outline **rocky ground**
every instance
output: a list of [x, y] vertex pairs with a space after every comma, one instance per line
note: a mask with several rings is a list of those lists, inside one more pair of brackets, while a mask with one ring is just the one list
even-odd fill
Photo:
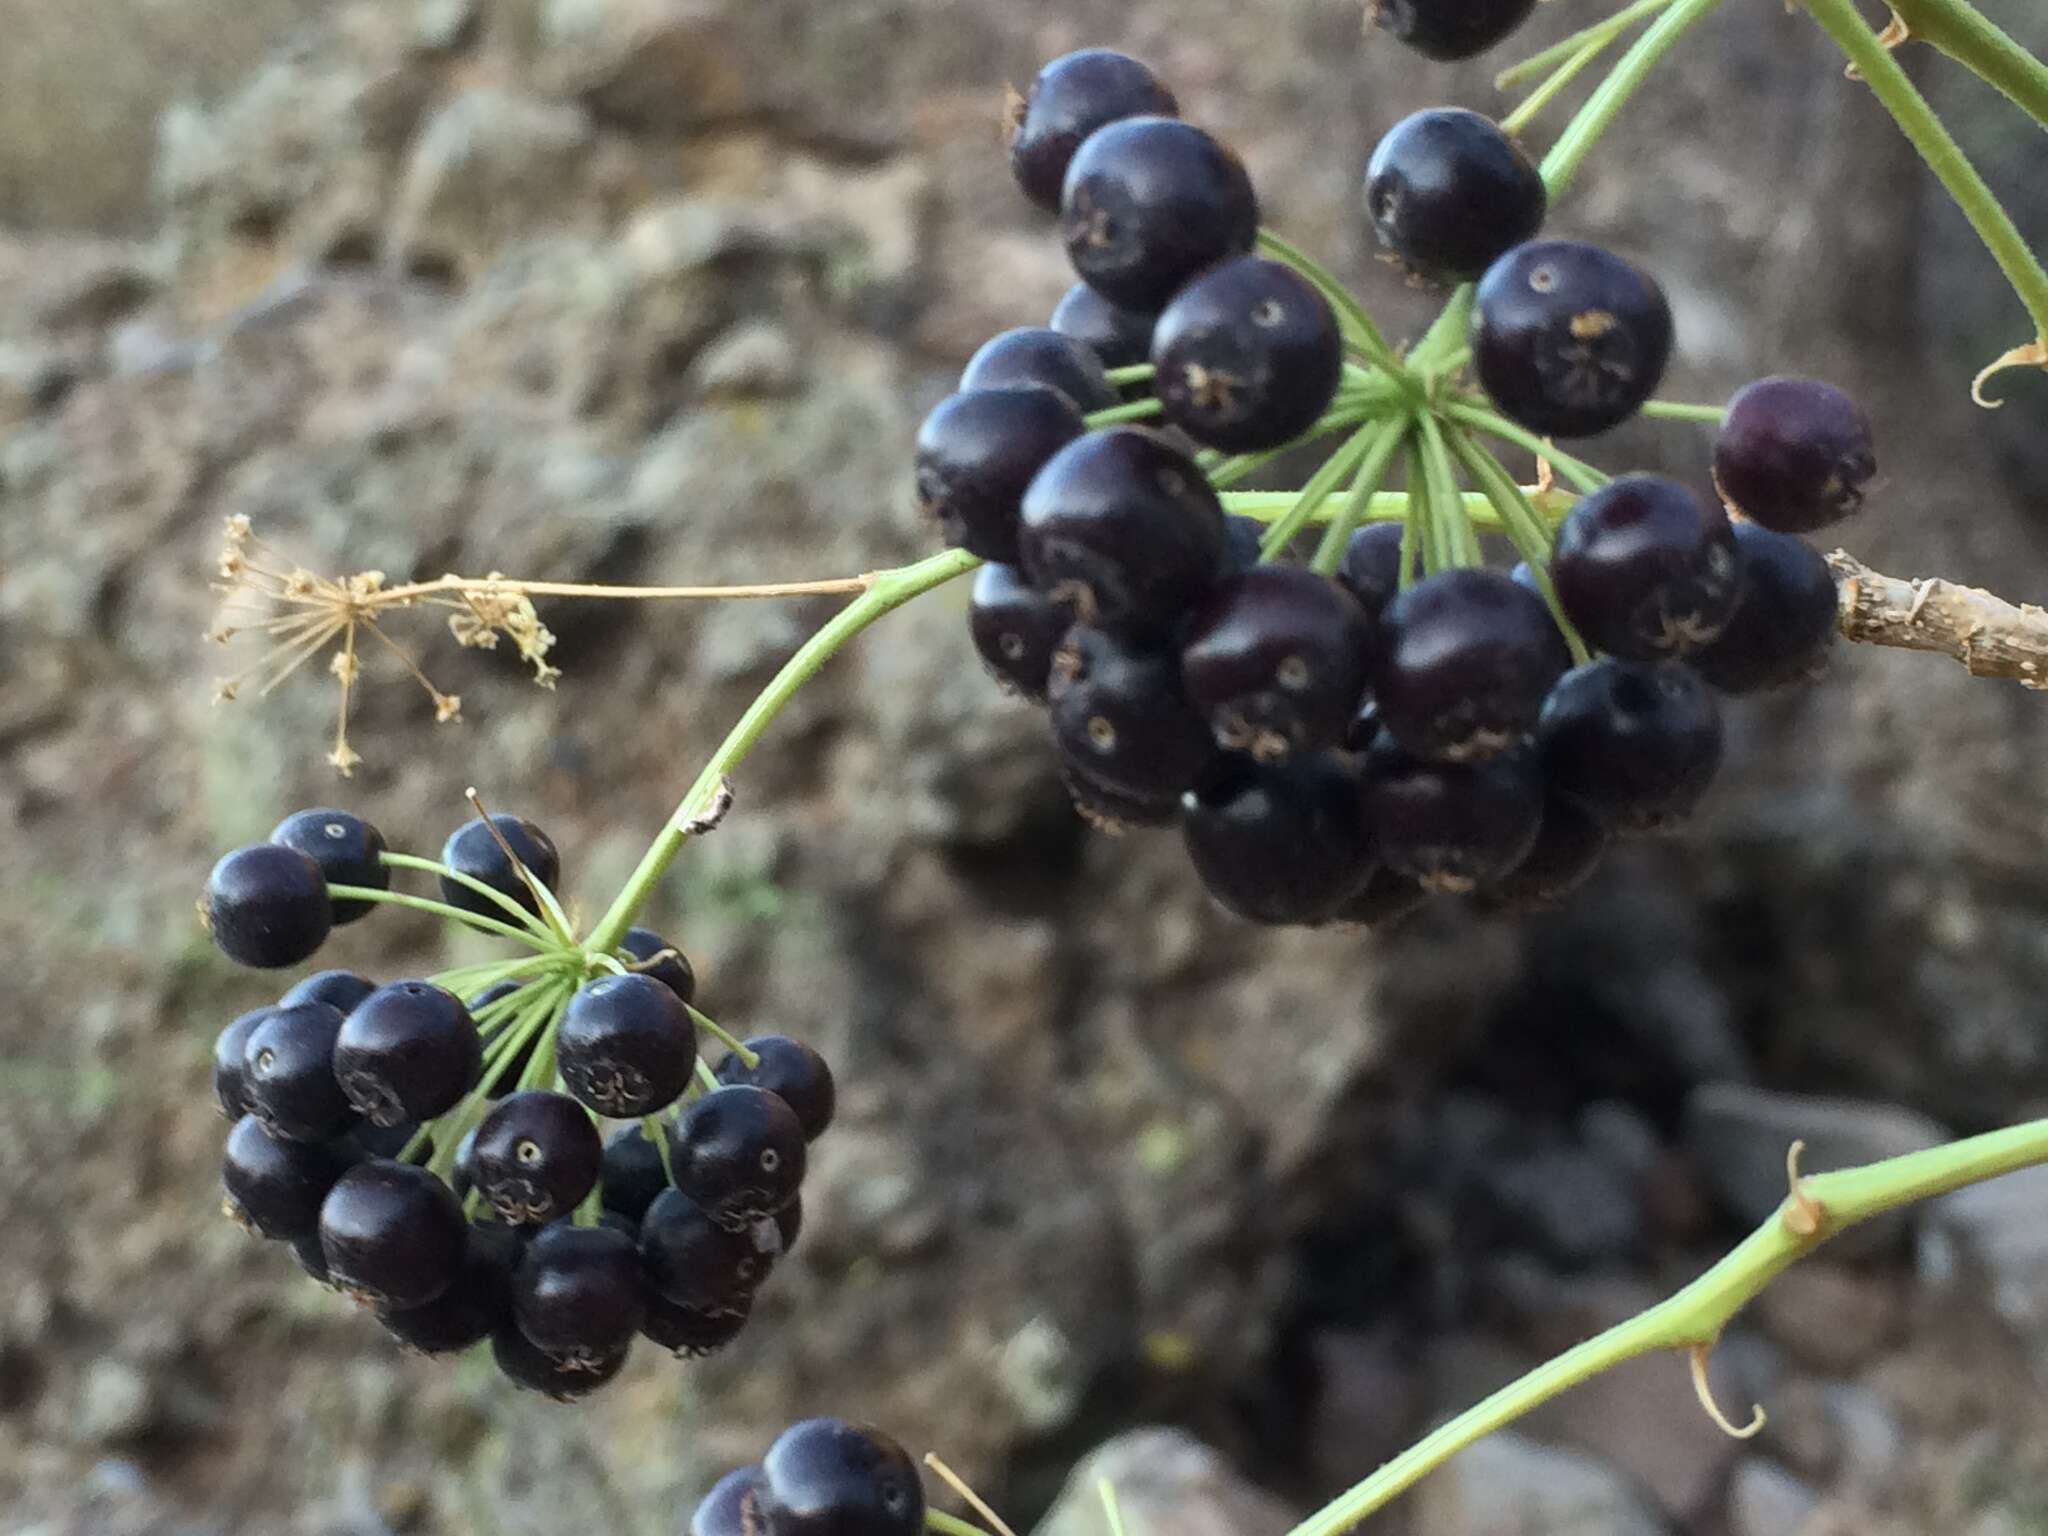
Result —
[[[69, 93], [78, 135], [11, 139], [0, 284], [0, 796], [13, 874], [0, 898], [0, 1315], [0, 1531], [549, 1533], [592, 1518], [646, 1536], [678, 1531], [690, 1495], [799, 1412], [855, 1412], [943, 1452], [1005, 1508], [1067, 1536], [1099, 1519], [1082, 1455], [1133, 1424], [1182, 1427], [1102, 1448], [1143, 1528], [1275, 1531], [1482, 1391], [1694, 1274], [1782, 1193], [1782, 1147], [1803, 1135], [1825, 1168], [2038, 1112], [2047, 1055], [2042, 705], [1924, 657], [1845, 654], [1820, 689], [1739, 709], [1730, 778], [1695, 833], [1631, 850], [1570, 910], [1524, 925], [1445, 909], [1390, 935], [1254, 933], [1205, 903], [1168, 837], [1094, 838], [1068, 814], [1033, 721], [977, 673], [951, 592], [893, 617], [793, 707], [741, 783], [742, 811], [664, 884], [653, 920], [687, 945], [720, 1017], [812, 1037], [841, 1065], [849, 1102], [812, 1175], [807, 1236], [740, 1348], [702, 1368], [643, 1358], [619, 1390], [576, 1412], [514, 1398], [485, 1370], [418, 1363], [213, 1214], [218, 1143], [204, 1072], [213, 1031], [266, 990], [216, 960], [188, 914], [207, 863], [295, 806], [339, 798], [417, 850], [438, 845], [471, 783], [553, 829], [585, 907], [604, 901], [713, 741], [827, 605], [546, 606], [565, 678], [543, 693], [507, 657], [460, 651], [425, 616], [393, 625], [466, 715], [446, 727], [388, 657], [373, 657], [352, 730], [366, 764], [344, 785], [324, 763], [334, 700], [322, 677], [215, 708], [207, 571], [228, 514], [315, 568], [674, 584], [850, 574], [928, 548], [904, 487], [910, 433], [980, 337], [1045, 313], [1066, 284], [1056, 249], [1002, 174], [992, 105], [1043, 56], [1095, 40], [1146, 53], [1249, 159], [1274, 220], [1352, 274], [1398, 335], [1429, 313], [1363, 249], [1351, 199], [1366, 146], [1398, 114], [1436, 98], [1488, 102], [1485, 70], [1423, 67], [1359, 32], [1357, 3], [816, 4], [803, 0], [385, 0], [331, 6], [295, 41], [193, 5], [149, 8], [202, 56], [264, 59], [201, 101], [150, 100], [158, 31], [31, 29], [51, 77], [144, 83]], [[1706, 399], [1769, 370], [1825, 373], [1866, 399], [1880, 427], [1886, 484], [1848, 540], [1874, 566], [2047, 591], [2037, 380], [1996, 418], [1968, 406], [1967, 379], [2020, 323], [1993, 270], [1801, 17], [1735, 0], [1598, 157], [1558, 224], [1642, 255], [1673, 291], [1684, 361], [1672, 393]], [[2048, 1327], [2038, 1179], [1954, 1198], [1778, 1285], [1722, 1347], [1723, 1401], [1773, 1415], [1748, 1447], [1711, 1432], [1673, 1359], [1617, 1371], [1464, 1459], [1375, 1529], [1453, 1534], [2048, 1530], [2041, 1386]], [[1926, 78], [2030, 229], [2048, 239], [2036, 140], [1931, 66]], [[448, 959], [442, 935], [382, 914], [331, 945], [332, 962], [399, 976]], [[140, 207], [67, 194], [68, 151], [160, 111], [153, 163], [91, 169], [97, 187], [150, 187]], [[1704, 439], [1679, 427], [1617, 432], [1603, 460], [1696, 470]], [[1532, 40], [1585, 19], [1561, 3]]]

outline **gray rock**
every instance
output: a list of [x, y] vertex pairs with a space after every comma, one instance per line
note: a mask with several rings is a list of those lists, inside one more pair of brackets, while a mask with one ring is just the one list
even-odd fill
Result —
[[1319, 1486], [1342, 1487], [1397, 1454], [1415, 1438], [1422, 1409], [1422, 1383], [1408, 1357], [1411, 1351], [1393, 1328], [1371, 1332], [1331, 1331], [1320, 1333], [1310, 1342], [1319, 1385], [1308, 1436], [1308, 1454]]
[[1827, 1406], [1835, 1424], [1842, 1455], [1840, 1473], [1853, 1486], [1879, 1489], [1899, 1474], [1899, 1458], [1906, 1444], [1905, 1428], [1881, 1396], [1865, 1386], [1836, 1382], [1825, 1389]]
[[716, 0], [547, 0], [540, 13], [541, 77], [553, 90], [580, 98], [599, 122], [630, 129], [675, 132], [739, 114], [749, 103], [749, 74], [736, 54], [725, 7]]
[[1794, 1360], [1824, 1375], [1850, 1376], [1896, 1338], [1905, 1323], [1903, 1300], [1892, 1275], [1871, 1273], [1828, 1262], [1824, 1256], [1798, 1264], [1774, 1280], [1758, 1298], [1754, 1313], [1763, 1331], [1780, 1344]]
[[1297, 1522], [1295, 1512], [1239, 1475], [1217, 1452], [1180, 1429], [1146, 1428], [1129, 1431], [1098, 1447], [1078, 1463], [1051, 1509], [1033, 1530], [1033, 1536], [1109, 1536], [1110, 1528], [1099, 1485], [1106, 1479], [1114, 1490], [1121, 1518], [1129, 1532], [1172, 1532], [1179, 1536], [1281, 1536]]
[[1503, 1160], [1485, 1176], [1489, 1192], [1501, 1209], [1505, 1221], [1553, 1261], [1572, 1269], [1627, 1260], [1640, 1250], [1643, 1233], [1642, 1214], [1634, 1180], [1600, 1157], [1575, 1147], [1551, 1147]]
[[1786, 1469], [1764, 1460], [1750, 1458], [1737, 1468], [1729, 1492], [1729, 1523], [1731, 1536], [1799, 1536], [1820, 1508], [1820, 1495]]
[[802, 364], [797, 345], [786, 329], [770, 321], [745, 322], [708, 344], [691, 371], [694, 391], [708, 398], [779, 398], [795, 393], [803, 382]]
[[1931, 1248], [1948, 1243], [1990, 1283], [1993, 1303], [2002, 1318], [2031, 1343], [2037, 1353], [2048, 1358], [2048, 1168], [2032, 1168], [1960, 1190], [1930, 1203], [1923, 1218], [1922, 1273], [1937, 1268]]
[[127, 1444], [145, 1438], [163, 1422], [163, 1397], [151, 1378], [132, 1364], [107, 1357], [93, 1362], [80, 1380], [71, 1420], [72, 1434], [86, 1443], [99, 1446]]
[[1462, 1452], [1416, 1489], [1412, 1511], [1415, 1536], [1626, 1536], [1659, 1536], [1667, 1527], [1617, 1470], [1591, 1457], [1544, 1445], [1510, 1430], [1493, 1435]]

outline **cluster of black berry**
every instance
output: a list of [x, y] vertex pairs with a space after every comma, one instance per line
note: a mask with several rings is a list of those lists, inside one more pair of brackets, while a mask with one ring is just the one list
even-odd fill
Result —
[[[377, 829], [347, 812], [318, 808], [288, 817], [265, 843], [230, 852], [213, 869], [201, 907], [216, 944], [242, 965], [274, 969], [310, 959], [334, 925], [356, 921], [381, 899], [432, 909], [527, 943], [529, 958], [379, 985], [348, 970], [321, 971], [225, 1027], [216, 1042], [213, 1081], [219, 1111], [233, 1121], [222, 1174], [228, 1213], [255, 1233], [289, 1244], [305, 1271], [367, 1305], [402, 1343], [438, 1355], [489, 1341], [498, 1366], [515, 1382], [568, 1400], [615, 1377], [637, 1334], [683, 1356], [710, 1352], [739, 1335], [758, 1287], [798, 1237], [807, 1148], [834, 1117], [834, 1077], [815, 1050], [781, 1035], [736, 1042], [715, 1071], [699, 1057], [694, 970], [676, 948], [646, 929], [629, 929], [609, 954], [574, 942], [552, 893], [560, 863], [552, 841], [531, 822], [507, 815], [471, 820], [448, 839], [438, 862], [390, 853]], [[437, 872], [442, 902], [390, 893], [393, 867]], [[602, 1120], [633, 1120], [604, 1139]]]
[[[917, 496], [949, 542], [982, 558], [969, 611], [974, 646], [1000, 682], [1047, 707], [1061, 772], [1081, 813], [1110, 828], [1179, 824], [1197, 872], [1224, 906], [1257, 922], [1379, 921], [1442, 889], [1517, 905], [1552, 902], [1589, 875], [1612, 833], [1669, 826], [1690, 813], [1719, 765], [1723, 735], [1713, 690], [1748, 692], [1808, 674], [1833, 635], [1835, 592], [1824, 560], [1796, 536], [1853, 510], [1874, 468], [1867, 423], [1842, 393], [1812, 380], [1765, 380], [1731, 402], [1713, 460], [1718, 496], [1649, 474], [1611, 479], [1555, 450], [1549, 439], [1597, 434], [1636, 414], [1659, 385], [1672, 344], [1672, 317], [1657, 281], [1621, 257], [1587, 243], [1535, 239], [1548, 211], [1544, 179], [1512, 138], [1479, 114], [1447, 108], [1415, 114], [1386, 134], [1365, 176], [1365, 208], [1378, 238], [1420, 280], [1476, 284], [1467, 348], [1483, 396], [1360, 347], [1326, 278], [1260, 227], [1255, 191], [1238, 157], [1178, 115], [1174, 95], [1137, 59], [1094, 49], [1049, 64], [1015, 109], [1010, 164], [1026, 197], [1056, 213], [1079, 279], [1045, 327], [1009, 331], [987, 343], [918, 434]], [[1360, 445], [1382, 415], [1417, 455], [1436, 451], [1462, 543], [1441, 506], [1374, 523], [1356, 496], [1351, 526], [1307, 565], [1289, 562], [1288, 535], [1232, 513], [1226, 487], [1277, 451], [1346, 428]], [[1586, 490], [1554, 534], [1473, 435], [1492, 432], [1542, 452]], [[1520, 20], [1529, 4], [1485, 5], [1484, 40], [1428, 32], [1443, 6], [1385, 5], [1381, 18], [1430, 53], [1474, 52]], [[1445, 442], [1491, 497], [1525, 558], [1515, 572], [1483, 566]], [[1371, 458], [1364, 446], [1332, 457], [1330, 485]], [[1409, 505], [1431, 500], [1411, 469]]]
[[900, 1445], [877, 1429], [836, 1419], [818, 1418], [798, 1422], [779, 1435], [762, 1461], [727, 1474], [698, 1505], [689, 1524], [689, 1536], [920, 1536], [925, 1526], [925, 1500], [916, 1467]]

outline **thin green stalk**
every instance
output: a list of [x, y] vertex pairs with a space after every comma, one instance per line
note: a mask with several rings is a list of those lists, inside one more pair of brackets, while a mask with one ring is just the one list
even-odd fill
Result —
[[1601, 56], [1609, 45], [1609, 39], [1601, 38], [1589, 41], [1563, 63], [1540, 85], [1518, 104], [1499, 124], [1508, 135], [1519, 136], [1549, 104], [1581, 73]]
[[1163, 405], [1159, 400], [1150, 398], [1090, 413], [1084, 419], [1089, 429], [1098, 429], [1109, 426], [1137, 422], [1157, 417], [1163, 413]]
[[1519, 446], [1552, 466], [1554, 470], [1584, 493], [1596, 491], [1609, 482], [1610, 477], [1596, 467], [1561, 451], [1549, 440], [1541, 437], [1489, 408], [1463, 403], [1453, 403], [1445, 407], [1445, 414], [1450, 421]]
[[1453, 428], [1449, 435], [1449, 446], [1492, 502], [1500, 520], [1521, 557], [1528, 563], [1531, 574], [1564, 638], [1575, 665], [1582, 665], [1591, 659], [1591, 651], [1566, 615], [1549, 573], [1548, 563], [1553, 544], [1552, 532], [1499, 461], [1466, 434]]
[[735, 1036], [693, 1006], [688, 1006], [688, 1011], [697, 1028], [710, 1035], [724, 1045], [751, 1071], [759, 1065], [759, 1056]]
[[405, 1151], [410, 1155], [430, 1132], [440, 1135], [429, 1168], [446, 1180], [451, 1177], [464, 1140], [483, 1119], [499, 1082], [534, 1033], [546, 1029], [565, 994], [566, 982], [542, 982], [527, 990], [535, 994], [524, 1002], [515, 1021], [486, 1045], [483, 1070], [477, 1083], [452, 1112], [423, 1126]]
[[[1298, 503], [1299, 491], [1229, 491], [1218, 496], [1227, 512], [1271, 524]], [[1373, 494], [1361, 518], [1362, 522], [1383, 522], [1402, 521], [1407, 518], [1411, 501], [1409, 492], [1382, 491]], [[1491, 531], [1503, 531], [1491, 501], [1479, 492], [1465, 492], [1462, 497], [1467, 515], [1478, 527]], [[1317, 517], [1311, 519], [1310, 526], [1327, 525], [1333, 518], [1320, 512]]]
[[520, 980], [560, 963], [559, 953], [552, 953], [524, 956], [508, 961], [499, 961], [454, 968], [435, 973], [431, 980], [443, 988], [466, 998], [508, 980]]
[[691, 1098], [699, 1096], [704, 1092], [714, 1091], [721, 1086], [713, 1070], [707, 1062], [700, 1056], [695, 1065], [696, 1084], [686, 1097]]
[[847, 641], [910, 600], [974, 569], [981, 562], [965, 551], [950, 550], [906, 566], [878, 573], [870, 587], [823, 626], [784, 665], [716, 749], [613, 902], [584, 940], [587, 953], [610, 953], [615, 948], [689, 836], [691, 825], [711, 808], [728, 776], [736, 770], [793, 696], [820, 671]]
[[562, 946], [551, 938], [543, 939], [523, 929], [424, 897], [372, 888], [330, 883], [328, 889], [331, 896], [345, 900], [373, 902], [403, 907], [430, 913], [475, 929], [511, 939], [547, 953], [557, 953]]
[[925, 1518], [926, 1527], [937, 1536], [989, 1536], [981, 1528], [965, 1520], [935, 1509], [927, 1508]]
[[1651, 400], [1641, 407], [1642, 416], [1654, 419], [1695, 422], [1718, 426], [1725, 420], [1726, 406], [1681, 403]]
[[1594, 41], [1606, 46], [1639, 21], [1667, 7], [1673, 0], [1636, 0], [1633, 4], [1599, 22], [1580, 29], [1511, 66], [1497, 75], [1494, 83], [1497, 89], [1505, 90], [1563, 62]]
[[1393, 424], [1376, 439], [1362, 462], [1342, 508], [1330, 521], [1310, 563], [1312, 570], [1324, 576], [1334, 575], [1353, 535], [1364, 521], [1400, 447], [1406, 431], [1404, 423]]
[[1155, 373], [1154, 366], [1150, 362], [1106, 370], [1106, 379], [1112, 386], [1121, 387], [1150, 382]]
[[666, 1185], [674, 1186], [674, 1177], [670, 1139], [666, 1127], [658, 1115], [648, 1115], [641, 1118], [642, 1135], [656, 1148]]
[[1342, 1536], [1472, 1443], [1496, 1432], [1566, 1390], [1630, 1359], [1665, 1350], [1699, 1351], [1711, 1348], [1732, 1318], [1776, 1276], [1839, 1232], [1891, 1210], [2026, 1167], [2048, 1163], [2048, 1119], [1867, 1166], [1805, 1179], [1775, 1215], [1712, 1269], [1661, 1304], [1577, 1346], [1458, 1416], [1297, 1526], [1289, 1536]]
[[1687, 31], [1716, 8], [1721, 0], [1675, 0], [1617, 62], [1610, 74], [1580, 108], [1540, 165], [1553, 207], [1565, 195], [1585, 158], [1662, 59]]
[[1114, 1485], [1110, 1478], [1105, 1476], [1098, 1479], [1098, 1494], [1103, 1506], [1110, 1536], [1128, 1536]]
[[1378, 434], [1385, 429], [1385, 424], [1376, 422], [1361, 428], [1318, 467], [1298, 494], [1294, 506], [1269, 526], [1260, 546], [1261, 561], [1272, 560], [1284, 552], [1297, 534], [1306, 526], [1340, 483], [1353, 473], [1372, 450]]
[[1471, 520], [1465, 515], [1464, 503], [1439, 424], [1431, 413], [1419, 418], [1417, 459], [1421, 466], [1425, 491], [1430, 500], [1432, 525], [1438, 529], [1440, 569], [1475, 566], [1484, 563]]
[[1405, 377], [1405, 371], [1373, 320], [1354, 296], [1322, 265], [1273, 231], [1261, 228], [1257, 242], [1267, 253], [1293, 268], [1321, 291], [1332, 307], [1346, 336], [1374, 363], [1394, 377]]
[[450, 881], [488, 900], [504, 912], [515, 923], [525, 927], [537, 935], [551, 940], [556, 936], [534, 913], [484, 882], [454, 870], [436, 860], [386, 851], [379, 860], [389, 867], [433, 874], [442, 879]]
[[[1428, 497], [1409, 495], [1410, 508], [1403, 520], [1397, 590], [1408, 590], [1420, 573], [1428, 545]], [[1414, 483], [1413, 458], [1403, 441], [1403, 469], [1410, 485]]]
[[2048, 128], [2048, 64], [2032, 54], [1965, 0], [1891, 0], [1892, 7], [1907, 24], [1914, 39], [1931, 45], [2004, 93], [2041, 125]]
[[1368, 405], [1352, 405], [1333, 402], [1333, 406], [1317, 423], [1301, 436], [1277, 449], [1228, 457], [1200, 455], [1197, 460], [1215, 489], [1222, 490], [1250, 476], [1284, 456], [1323, 439], [1355, 428], [1374, 413]]

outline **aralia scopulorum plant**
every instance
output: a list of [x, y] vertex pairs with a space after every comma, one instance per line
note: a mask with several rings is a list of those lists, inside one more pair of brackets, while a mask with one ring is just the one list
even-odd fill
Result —
[[[1052, 748], [1079, 812], [1107, 829], [1177, 825], [1198, 879], [1223, 906], [1255, 923], [1380, 923], [1444, 892], [1507, 908], [1553, 903], [1585, 879], [1613, 839], [1682, 826], [1719, 767], [1723, 698], [1808, 681], [1835, 638], [1948, 652], [1975, 674], [2048, 686], [2048, 615], [1946, 582], [1890, 579], [1804, 541], [1856, 513], [1877, 466], [1870, 423], [1846, 394], [1815, 379], [1765, 378], [1718, 407], [1659, 400], [1674, 329], [1657, 277], [1624, 255], [1546, 231], [1549, 212], [1635, 92], [1719, 0], [1640, 0], [1504, 72], [1536, 86], [1500, 123], [1459, 107], [1421, 112], [1394, 126], [1365, 166], [1362, 215], [1400, 265], [1451, 293], [1426, 335], [1399, 351], [1328, 271], [1264, 225], [1246, 169], [1140, 60], [1097, 49], [1055, 60], [1012, 105], [1011, 164], [1024, 195], [1050, 212], [1079, 279], [1048, 324], [991, 339], [917, 435], [915, 493], [950, 549], [900, 568], [837, 580], [729, 588], [612, 588], [457, 575], [406, 585], [306, 573], [230, 524], [220, 639], [254, 631], [270, 646], [243, 681], [270, 688], [327, 651], [343, 699], [332, 762], [346, 774], [359, 642], [401, 609], [444, 607], [461, 644], [511, 644], [551, 684], [536, 598], [854, 598], [793, 655], [716, 750], [615, 900], [581, 931], [558, 896], [562, 859], [542, 828], [483, 808], [431, 859], [392, 850], [374, 826], [343, 810], [304, 810], [214, 867], [200, 909], [220, 949], [250, 967], [295, 967], [380, 903], [425, 909], [508, 942], [514, 957], [383, 985], [345, 971], [315, 973], [220, 1034], [214, 1090], [233, 1126], [223, 1178], [230, 1212], [428, 1353], [488, 1345], [513, 1381], [570, 1399], [608, 1382], [639, 1337], [686, 1356], [718, 1348], [745, 1327], [752, 1296], [799, 1234], [806, 1149], [833, 1118], [831, 1069], [799, 1041], [734, 1038], [698, 1010], [689, 960], [635, 921], [657, 878], [731, 809], [733, 777], [786, 703], [851, 639], [893, 609], [973, 572], [970, 643], [998, 682], [1047, 710]], [[1845, 1228], [1911, 1201], [2048, 1159], [2048, 1120], [1861, 1169], [1802, 1178], [1794, 1147], [1781, 1212], [1695, 1284], [1476, 1405], [1308, 1520], [1296, 1536], [1337, 1536], [1467, 1444], [1599, 1370], [1652, 1350], [1686, 1355], [1709, 1413], [1704, 1363], [1723, 1327], [1777, 1272]], [[1973, 222], [2037, 331], [1987, 370], [2048, 363], [2048, 276], [1890, 53], [1916, 37], [1983, 77], [2048, 128], [2048, 70], [1962, 0], [1900, 0], [1881, 35], [1845, 0], [1801, 0]], [[691, 1526], [697, 1536], [972, 1536], [979, 1528], [926, 1507], [914, 1464], [880, 1431], [811, 1419], [713, 1491]], [[1514, 31], [1534, 0], [1374, 0], [1372, 19], [1431, 59], [1470, 57]], [[1687, 480], [1606, 471], [1562, 447], [1639, 415], [1715, 425], [1713, 456]], [[1574, 79], [1642, 28], [1538, 161], [1523, 141]], [[1297, 489], [1250, 489], [1254, 475], [1311, 449], [1316, 463]], [[432, 877], [439, 898], [392, 889], [397, 875]], [[1533, 484], [1501, 463], [1503, 447], [1534, 459]], [[460, 711], [406, 659], [446, 720]]]

